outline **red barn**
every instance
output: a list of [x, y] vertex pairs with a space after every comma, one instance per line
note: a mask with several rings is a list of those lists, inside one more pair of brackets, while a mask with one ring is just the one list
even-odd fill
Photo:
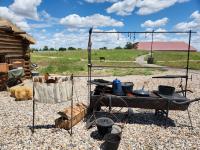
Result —
[[[188, 50], [188, 44], [184, 42], [180, 41], [174, 42], [170, 42], [171, 41], [167, 42], [153, 42], [152, 49], [154, 51], [177, 51], [184, 52]], [[137, 43], [136, 43], [132, 46], [135, 48], [141, 50], [145, 50], [150, 51], [151, 49], [151, 42], [139, 42]], [[190, 48], [191, 52], [195, 52], [198, 50], [196, 49], [195, 48], [191, 46]]]

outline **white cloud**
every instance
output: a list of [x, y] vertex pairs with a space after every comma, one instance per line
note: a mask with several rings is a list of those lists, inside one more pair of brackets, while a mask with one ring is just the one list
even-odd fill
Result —
[[18, 26], [22, 29], [27, 31], [30, 30], [30, 27], [26, 21], [23, 17], [17, 15], [8, 8], [6, 7], [0, 7], [0, 16], [9, 20], [16, 24]]
[[100, 14], [95, 14], [91, 16], [82, 17], [76, 14], [72, 14], [70, 15], [65, 17], [60, 20], [60, 24], [65, 25], [72, 28], [77, 28], [90, 27], [94, 26], [95, 27], [104, 27], [113, 26], [120, 27], [124, 25], [123, 22], [119, 21], [118, 21], [114, 19], [109, 16], [105, 16]]
[[[107, 12], [110, 13], [115, 13], [118, 15], [124, 16], [127, 15], [131, 15], [135, 8], [136, 6], [139, 10], [136, 13], [140, 15], [147, 15], [158, 12], [159, 11], [169, 7], [177, 3], [182, 3], [190, 1], [188, 0], [116, 0], [116, 2], [111, 6], [107, 8]], [[89, 1], [96, 2], [98, 1], [105, 2], [105, 0], [86, 0]]]
[[46, 29], [45, 29], [40, 30], [44, 33], [45, 31], [46, 33]]
[[[59, 32], [52, 34], [53, 33], [49, 34], [48, 32], [42, 33], [44, 32], [40, 32], [34, 31], [36, 32], [32, 33], [38, 40], [38, 42], [32, 46], [38, 48], [42, 48], [46, 45], [48, 45], [48, 47], [58, 48], [61, 47], [67, 47], [65, 48], [72, 46], [77, 48], [81, 48], [85, 49], [87, 48], [88, 34], [88, 30], [84, 30], [80, 32], [75, 31], [73, 32], [69, 32], [66, 30]], [[128, 39], [122, 34], [112, 33], [114, 34], [97, 34], [93, 33], [92, 36], [92, 48], [96, 49], [104, 46], [109, 48], [113, 48], [119, 46], [124, 47]], [[104, 31], [102, 30], [94, 29], [96, 30], [94, 31]], [[117, 31], [114, 29], [110, 30], [107, 31]]]
[[173, 5], [178, 1], [176, 0], [153, 0], [155, 1], [149, 0], [143, 0], [145, 1], [140, 1], [137, 3], [137, 7], [139, 7], [139, 11], [138, 9], [137, 14], [142, 15], [146, 15], [154, 13], [166, 8], [167, 8]]
[[39, 6], [42, 0], [14, 0], [14, 2], [8, 7], [0, 7], [0, 17], [2, 17], [9, 20], [14, 23], [22, 29], [26, 31], [29, 31], [31, 28], [26, 19], [29, 19], [38, 20], [39, 18], [37, 11], [37, 6]]
[[200, 22], [200, 15], [199, 11], [196, 11], [192, 13], [190, 17], [191, 18], [198, 22]]
[[188, 22], [181, 22], [177, 24], [176, 24], [174, 28], [177, 30], [185, 31], [192, 30], [200, 30], [200, 15], [199, 11], [196, 11], [192, 13], [190, 17], [192, 20]]
[[31, 19], [38, 20], [39, 18], [37, 11], [37, 6], [39, 6], [42, 1], [43, 0], [15, 0], [14, 3], [9, 6], [10, 9], [16, 14], [22, 16], [22, 17]]
[[107, 12], [110, 13], [116, 13], [118, 15], [124, 16], [129, 15], [131, 14], [135, 7], [137, 3], [137, 0], [123, 0], [125, 1], [120, 1], [113, 4], [111, 7], [107, 8]]
[[145, 21], [142, 25], [141, 23], [141, 27], [145, 27], [150, 28], [163, 26], [167, 24], [169, 19], [165, 17], [165, 18], [160, 19], [155, 21], [149, 20]]
[[120, 0], [85, 0], [86, 2], [93, 3], [97, 3], [110, 2], [116, 2]]
[[189, 2], [191, 0], [178, 0], [179, 3]]

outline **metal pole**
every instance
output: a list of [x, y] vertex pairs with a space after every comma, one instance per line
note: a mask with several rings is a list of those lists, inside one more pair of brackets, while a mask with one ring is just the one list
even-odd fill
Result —
[[[127, 34], [134, 33], [152, 33], [152, 31], [124, 31], [126, 32], [120, 31], [94, 31], [91, 33], [129, 33]], [[154, 33], [167, 33], [165, 34], [170, 33], [190, 33], [187, 31], [154, 31]], [[193, 33], [198, 33], [196, 32], [190, 32]]]
[[91, 94], [90, 96], [91, 93], [91, 69], [92, 65], [91, 60], [91, 48], [92, 44], [91, 40], [92, 32], [93, 28], [90, 28], [89, 33], [88, 48], [88, 99], [89, 103], [88, 101], [89, 107], [90, 105]]
[[73, 73], [71, 76], [72, 87], [71, 100], [71, 131], [70, 135], [71, 137], [73, 133], [72, 128], [73, 128], [72, 125], [73, 121], [72, 123], [73, 119], [73, 94], [74, 86]]
[[191, 35], [192, 31], [190, 29], [189, 34], [189, 42], [187, 54], [187, 61], [186, 74], [186, 78], [185, 91], [185, 98], [187, 95], [187, 90], [188, 80], [189, 66], [190, 55], [191, 41]]
[[151, 48], [151, 57], [152, 59], [152, 55], [153, 43], [153, 36], [154, 30], [152, 31], [152, 35]]
[[33, 112], [32, 125], [32, 135], [34, 133], [35, 125], [35, 101], [34, 97], [35, 95], [34, 84], [35, 84], [33, 80], [33, 103], [32, 107], [33, 105], [32, 109], [33, 107]]

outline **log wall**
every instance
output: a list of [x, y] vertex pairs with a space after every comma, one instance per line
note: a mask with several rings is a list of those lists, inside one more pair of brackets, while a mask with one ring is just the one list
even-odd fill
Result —
[[[28, 41], [19, 36], [18, 36], [13, 33], [11, 33], [0, 30], [0, 54], [1, 56], [5, 56], [5, 59], [6, 63], [11, 63], [11, 60], [14, 59], [24, 59], [28, 51], [29, 45]], [[30, 62], [29, 60], [25, 60], [24, 71], [25, 69], [25, 76], [26, 78], [30, 78], [31, 77], [30, 68]]]

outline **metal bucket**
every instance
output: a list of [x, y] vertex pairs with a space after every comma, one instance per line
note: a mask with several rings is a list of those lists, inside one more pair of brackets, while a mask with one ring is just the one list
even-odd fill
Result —
[[121, 127], [117, 125], [113, 125], [112, 127], [111, 134], [115, 134], [120, 136], [121, 138], [122, 131]]
[[121, 138], [119, 135], [115, 134], [107, 134], [106, 136], [105, 134], [104, 141], [105, 139], [104, 146], [104, 150], [117, 150], [120, 142]]

